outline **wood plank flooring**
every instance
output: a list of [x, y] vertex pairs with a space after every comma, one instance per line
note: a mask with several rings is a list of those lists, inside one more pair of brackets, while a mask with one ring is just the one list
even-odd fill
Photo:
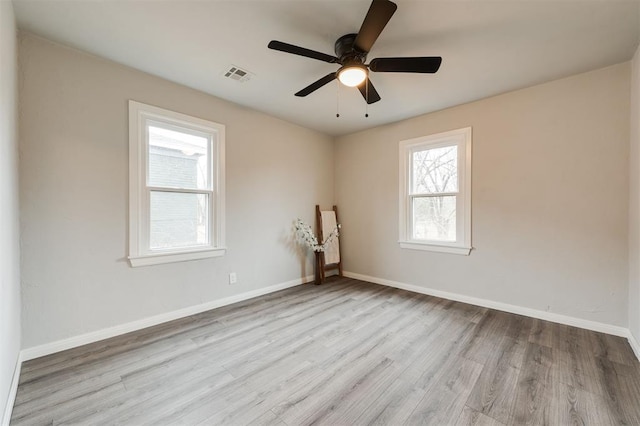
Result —
[[408, 425], [640, 425], [640, 366], [625, 339], [344, 278], [336, 278], [321, 286], [304, 285], [24, 363], [11, 425], [85, 424], [166, 425], [226, 424], [231, 425]]

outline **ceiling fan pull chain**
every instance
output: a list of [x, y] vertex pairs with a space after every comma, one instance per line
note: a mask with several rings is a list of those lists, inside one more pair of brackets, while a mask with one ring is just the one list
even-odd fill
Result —
[[339, 111], [339, 107], [340, 89], [340, 84], [336, 84], [337, 88], [336, 97], [336, 117], [339, 118], [340, 116]]
[[368, 77], [365, 81], [365, 91], [366, 95], [365, 102], [365, 118], [368, 118], [369, 116], [368, 112], [369, 96], [369, 80]]

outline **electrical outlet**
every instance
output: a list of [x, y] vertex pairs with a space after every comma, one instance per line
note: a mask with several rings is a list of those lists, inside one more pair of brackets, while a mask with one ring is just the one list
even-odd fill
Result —
[[235, 272], [231, 272], [229, 275], [229, 284], [233, 284], [237, 283], [237, 274]]

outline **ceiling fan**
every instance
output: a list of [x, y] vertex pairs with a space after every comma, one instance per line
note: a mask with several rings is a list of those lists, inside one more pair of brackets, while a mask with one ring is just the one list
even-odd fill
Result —
[[294, 96], [305, 97], [337, 78], [343, 84], [350, 87], [357, 87], [368, 104], [375, 103], [381, 99], [368, 77], [369, 71], [380, 72], [431, 73], [437, 72], [442, 62], [442, 57], [394, 57], [373, 59], [369, 64], [365, 63], [367, 55], [375, 42], [397, 9], [397, 5], [390, 0], [373, 0], [358, 33], [342, 35], [335, 43], [335, 56], [330, 55], [279, 41], [273, 40], [269, 42], [268, 48], [331, 63], [336, 63], [342, 65], [337, 71], [330, 73], [297, 92]]

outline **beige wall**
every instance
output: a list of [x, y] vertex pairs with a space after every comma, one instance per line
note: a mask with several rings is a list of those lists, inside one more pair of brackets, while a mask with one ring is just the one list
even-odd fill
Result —
[[632, 61], [631, 89], [630, 140], [630, 147], [629, 164], [630, 170], [629, 203], [629, 320], [629, 328], [636, 341], [640, 343], [640, 226], [639, 222], [640, 214], [640, 48], [638, 48]]
[[[292, 221], [298, 216], [312, 223], [316, 202], [330, 205], [333, 201], [333, 140], [326, 136], [155, 77], [22, 33], [19, 46], [20, 70], [21, 193], [23, 257], [23, 347], [27, 348], [300, 278], [312, 273], [310, 257], [302, 259], [290, 241]], [[226, 124], [226, 179], [227, 255], [220, 258], [136, 268], [131, 268], [127, 261], [128, 174], [127, 103], [130, 99]], [[238, 284], [228, 285], [229, 272], [237, 272]]]
[[0, 1], [0, 423], [5, 411], [14, 372], [16, 367], [21, 343], [20, 305], [20, 258], [19, 235], [18, 167], [17, 111], [17, 89], [16, 70], [17, 62], [15, 21], [11, 1]]
[[[628, 226], [629, 160], [630, 64], [621, 64], [339, 138], [334, 142], [326, 136], [134, 70], [23, 33], [20, 40], [21, 128], [21, 193], [23, 253], [23, 347], [27, 348], [295, 279], [311, 273], [311, 263], [291, 245], [290, 221], [299, 216], [312, 223], [315, 202], [329, 206], [335, 200], [340, 208], [345, 269], [352, 272], [498, 302], [625, 327], [637, 312], [626, 299], [634, 290], [627, 287], [634, 269], [628, 269]], [[128, 98], [223, 123], [227, 126], [227, 255], [223, 258], [131, 269], [127, 262], [127, 103]], [[473, 126], [473, 251], [470, 257], [399, 249], [398, 244], [398, 141], [467, 126]], [[228, 272], [238, 272], [239, 284], [228, 286]]]
[[[623, 327], [627, 327], [627, 252], [629, 111], [630, 65], [626, 63], [544, 84], [339, 138], [336, 142], [336, 200], [341, 212], [344, 259], [347, 271], [399, 282]], [[465, 256], [399, 249], [398, 242], [398, 141], [459, 128], [473, 127], [472, 216], [473, 252]]]

